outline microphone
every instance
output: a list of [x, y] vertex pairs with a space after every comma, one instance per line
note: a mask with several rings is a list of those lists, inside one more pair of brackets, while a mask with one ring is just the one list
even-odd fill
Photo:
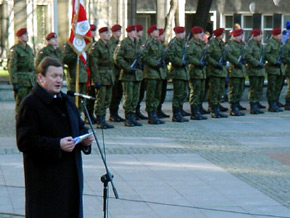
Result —
[[78, 93], [74, 92], [70, 90], [68, 90], [67, 93], [67, 95], [74, 96], [80, 96], [78, 97], [90, 100], [95, 100], [97, 99], [91, 96]]

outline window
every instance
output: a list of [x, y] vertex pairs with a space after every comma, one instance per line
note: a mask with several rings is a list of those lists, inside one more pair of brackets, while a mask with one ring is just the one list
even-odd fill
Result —
[[263, 33], [263, 40], [266, 41], [271, 37], [271, 33], [273, 28], [273, 16], [265, 15], [262, 18], [262, 25], [263, 29], [262, 27]]
[[143, 38], [142, 36], [143, 43], [146, 39], [146, 35], [147, 37], [146, 31], [149, 26], [150, 26], [151, 20], [151, 16], [148, 14], [137, 14], [136, 19], [136, 23], [139, 24], [143, 25]]

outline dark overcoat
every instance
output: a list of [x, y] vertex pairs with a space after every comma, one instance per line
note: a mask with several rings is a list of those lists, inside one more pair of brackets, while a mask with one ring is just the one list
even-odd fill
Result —
[[83, 217], [82, 204], [83, 180], [81, 151], [88, 155], [91, 151], [91, 147], [84, 147], [81, 143], [77, 145], [72, 152], [64, 152], [60, 147], [60, 139], [69, 136], [75, 137], [87, 133], [86, 129], [78, 111], [72, 99], [64, 93], [60, 93], [58, 98], [54, 98], [43, 88], [37, 83], [31, 93], [23, 100], [18, 114], [16, 127], [17, 135], [17, 145], [19, 150], [23, 152], [24, 162], [26, 209], [26, 218], [79, 218]]

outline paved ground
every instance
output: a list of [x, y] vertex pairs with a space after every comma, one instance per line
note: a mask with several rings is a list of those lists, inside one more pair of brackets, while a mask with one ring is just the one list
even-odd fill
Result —
[[[101, 144], [106, 150], [106, 155], [109, 167], [114, 176], [114, 182], [120, 196], [119, 200], [114, 199], [112, 190], [110, 190], [109, 213], [111, 218], [171, 218], [175, 217], [198, 218], [217, 218], [290, 217], [290, 112], [276, 113], [266, 113], [262, 115], [250, 115], [248, 110], [245, 117], [231, 117], [227, 119], [211, 119], [204, 121], [192, 121], [180, 124], [171, 122], [168, 118], [165, 125], [155, 126], [149, 125], [143, 120], [144, 127], [127, 128], [120, 124], [116, 124], [114, 129], [104, 131], [105, 145], [103, 146], [102, 132], [97, 130], [98, 138]], [[22, 155], [17, 151], [15, 143], [15, 125], [13, 117], [14, 102], [0, 102], [0, 218], [24, 217], [24, 193]], [[93, 154], [89, 156], [84, 156], [85, 190], [84, 189], [85, 212], [85, 218], [102, 217], [102, 184], [99, 177], [105, 173], [98, 151], [95, 147]], [[170, 113], [170, 103], [165, 103], [165, 111]]]

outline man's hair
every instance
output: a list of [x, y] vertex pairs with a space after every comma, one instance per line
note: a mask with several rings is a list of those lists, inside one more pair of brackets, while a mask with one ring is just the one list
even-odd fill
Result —
[[49, 66], [60, 67], [62, 67], [62, 65], [60, 61], [56, 58], [49, 57], [45, 57], [39, 64], [37, 68], [37, 73], [39, 74], [43, 74], [41, 75], [46, 76], [46, 73]]

